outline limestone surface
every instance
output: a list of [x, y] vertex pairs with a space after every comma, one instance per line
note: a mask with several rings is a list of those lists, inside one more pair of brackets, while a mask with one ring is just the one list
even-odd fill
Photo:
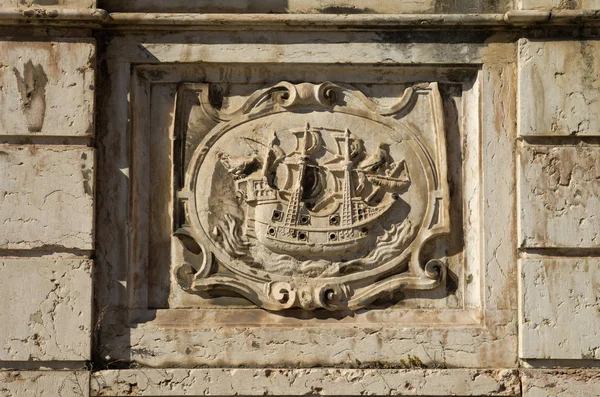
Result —
[[91, 339], [91, 307], [92, 291], [91, 280], [92, 264], [91, 260], [75, 259], [30, 258], [0, 258], [0, 298], [3, 304], [0, 314], [0, 361], [51, 361], [55, 360], [74, 361], [83, 361], [90, 359]]
[[66, 38], [53, 41], [30, 41], [26, 42], [0, 41], [0, 107], [3, 111], [3, 115], [0, 119], [0, 135], [26, 135], [30, 134], [60, 136], [92, 136], [94, 132], [93, 114], [94, 110], [95, 58], [95, 45], [90, 39], [70, 40]]
[[593, 258], [553, 258], [551, 259], [523, 259], [521, 265], [522, 303], [520, 331], [520, 355], [524, 358], [547, 359], [600, 359], [600, 260]]
[[519, 134], [529, 136], [560, 135], [558, 136], [579, 135], [591, 136], [600, 134], [600, 58], [597, 54], [600, 50], [600, 41], [591, 40], [579, 41], [537, 41], [521, 39], [519, 49], [519, 104], [518, 113]]
[[166, 369], [101, 371], [94, 373], [91, 382], [91, 396], [98, 396], [215, 396], [238, 395], [248, 396], [279, 395], [341, 395], [346, 396], [375, 395], [472, 396], [514, 396], [519, 394], [519, 382], [517, 370], [429, 370], [425, 369], [397, 370], [303, 369], [265, 369]]
[[84, 147], [22, 145], [0, 145], [0, 230], [0, 249], [27, 249], [40, 248], [48, 250], [80, 249], [85, 250], [93, 249], [94, 149]]
[[600, 0], [0, 0], [0, 315], [0, 397], [200, 396], [403, 395], [440, 396], [600, 396], [600, 135]]
[[[409, 368], [411, 361], [421, 362], [428, 367], [503, 368], [514, 365], [517, 357], [516, 334], [517, 314], [507, 311], [490, 311], [486, 313], [487, 325], [483, 327], [476, 324], [443, 326], [461, 320], [467, 322], [471, 314], [456, 310], [442, 320], [424, 310], [414, 314], [409, 311], [401, 311], [395, 318], [388, 312], [381, 315], [389, 324], [375, 323], [373, 310], [362, 318], [363, 324], [351, 318], [326, 320], [286, 318], [246, 309], [245, 311], [227, 310], [203, 310], [201, 315], [193, 310], [158, 310], [139, 314], [141, 324], [123, 331], [121, 326], [106, 323], [103, 334], [98, 341], [99, 354], [107, 363], [133, 361], [140, 365], [163, 368], [176, 363], [183, 367], [205, 366], [216, 367], [268, 367], [273, 365], [304, 368], [317, 366], [356, 367], [383, 366], [393, 368]], [[416, 326], [420, 316], [426, 319], [423, 326]], [[406, 325], [389, 325], [393, 322], [408, 321]], [[119, 317], [114, 321], [124, 321]], [[110, 312], [104, 319], [111, 317]]]
[[521, 371], [522, 388], [522, 397], [543, 397], [566, 396], [589, 397], [597, 397], [600, 393], [600, 371], [596, 370], [572, 369], [574, 370], [525, 370]]
[[576, 248], [597, 247], [600, 242], [600, 219], [597, 215], [600, 211], [600, 154], [597, 147], [573, 146], [527, 145], [522, 148], [520, 166], [520, 246], [525, 247], [571, 247]]
[[90, 374], [86, 371], [0, 371], [0, 395], [4, 397], [89, 397], [89, 384]]

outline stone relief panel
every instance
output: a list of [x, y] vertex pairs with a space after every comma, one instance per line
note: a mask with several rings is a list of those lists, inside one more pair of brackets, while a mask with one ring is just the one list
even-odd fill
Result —
[[[98, 308], [105, 311], [94, 355], [109, 363], [122, 359], [156, 367], [180, 363], [185, 366], [362, 365], [383, 361], [396, 368], [416, 355], [425, 365], [496, 367], [513, 363], [516, 356], [516, 322], [511, 285], [516, 267], [513, 238], [494, 225], [505, 225], [514, 218], [510, 187], [514, 180], [513, 124], [504, 121], [515, 117], [514, 84], [498, 84], [514, 74], [513, 65], [503, 63], [517, 46], [498, 46], [493, 61], [471, 57], [479, 51], [475, 45], [452, 67], [442, 52], [417, 52], [390, 65], [373, 64], [370, 55], [379, 44], [364, 44], [359, 63], [332, 64], [331, 57], [279, 62], [260, 56], [252, 64], [223, 58], [223, 37], [209, 34], [197, 40], [218, 39], [218, 45], [178, 46], [122, 39], [110, 45], [109, 57], [131, 59], [131, 63], [113, 63], [108, 73], [116, 77], [100, 110], [104, 193], [99, 201], [100, 217], [109, 216], [114, 223], [100, 222], [99, 233], [107, 238], [99, 248]], [[260, 53], [280, 50], [281, 45], [265, 44]], [[333, 53], [329, 45], [314, 44], [325, 53]], [[266, 32], [248, 38], [262, 43]], [[323, 35], [309, 36], [317, 44]], [[191, 51], [183, 59], [179, 49]], [[484, 179], [482, 163], [489, 167]]]
[[[240, 295], [263, 309], [280, 310], [297, 307], [307, 310], [323, 308], [330, 310], [362, 308], [381, 297], [402, 289], [431, 289], [439, 286], [446, 273], [445, 262], [427, 256], [421, 248], [430, 240], [449, 231], [446, 149], [442, 100], [436, 83], [423, 83], [408, 87], [394, 105], [383, 108], [350, 85], [282, 82], [252, 93], [239, 108], [231, 112], [220, 112], [210, 104], [208, 84], [187, 85], [182, 88], [197, 93], [199, 110], [188, 122], [195, 123], [200, 117], [216, 124], [207, 134], [189, 124], [179, 159], [186, 163], [183, 185], [177, 192], [182, 215], [175, 235], [182, 241], [175, 278], [185, 291], [193, 293], [223, 291]], [[420, 112], [421, 125], [407, 120], [406, 115], [414, 111]]]

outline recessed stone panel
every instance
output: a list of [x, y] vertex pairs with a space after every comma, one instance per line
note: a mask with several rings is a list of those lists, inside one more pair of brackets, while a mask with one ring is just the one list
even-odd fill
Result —
[[533, 248], [554, 247], [592, 248], [600, 245], [600, 219], [597, 215], [600, 210], [600, 151], [597, 147], [569, 146], [524, 145], [521, 152], [519, 197], [520, 207], [520, 246]]
[[595, 258], [549, 258], [547, 259], [523, 259], [521, 265], [521, 296], [520, 357], [528, 359], [600, 359], [600, 260]]
[[568, 41], [537, 41], [522, 39], [519, 46], [519, 97], [518, 114], [519, 134], [523, 136], [595, 136], [600, 135], [600, 80], [598, 76], [600, 72], [600, 42], [596, 40]]
[[91, 280], [92, 264], [91, 260], [73, 259], [65, 259], [1, 258], [0, 263], [0, 297], [3, 304], [0, 314], [0, 361], [84, 361], [90, 359], [91, 343], [91, 309], [92, 289]]
[[76, 249], [88, 250], [93, 249], [94, 187], [94, 149], [86, 147], [23, 145], [0, 145], [0, 152], [0, 225], [0, 249], [40, 249], [53, 250]]
[[3, 111], [3, 115], [0, 119], [0, 135], [41, 135], [64, 136], [92, 136], [94, 132], [93, 115], [94, 111], [95, 57], [95, 46], [90, 39], [75, 40], [71, 41], [62, 39], [55, 41], [0, 41], [0, 107]]
[[[500, 46], [484, 57], [491, 64], [471, 64], [473, 52], [462, 54], [463, 66], [442, 66], [443, 58], [420, 47], [413, 50], [424, 57], [419, 65], [406, 65], [414, 61], [413, 55], [402, 52], [406, 64], [331, 66], [330, 61], [346, 54], [336, 43], [319, 45], [309, 51], [287, 46], [295, 55], [278, 64], [260, 63], [261, 58], [279, 57], [280, 45], [263, 44], [253, 63], [223, 61], [230, 51], [210, 45], [176, 47], [150, 41], [136, 46], [128, 39], [111, 45], [111, 54], [142, 48], [165, 64], [113, 65], [114, 86], [101, 116], [104, 194], [99, 214], [107, 214], [97, 228], [103, 237], [99, 255], [108, 266], [99, 267], [99, 302], [110, 306], [102, 320], [97, 356], [109, 363], [128, 359], [154, 368], [179, 363], [186, 366], [340, 366], [383, 365], [400, 368], [414, 357], [429, 366], [503, 367], [517, 362], [515, 294], [509, 287], [516, 278], [515, 237], [506, 226], [506, 219], [515, 219], [513, 194], [515, 154], [513, 149], [515, 108], [513, 76], [514, 64], [504, 63], [516, 47]], [[131, 121], [130, 152], [107, 150], [123, 140], [127, 117]], [[382, 48], [362, 43], [359, 59], [369, 59]], [[114, 302], [131, 309], [130, 323], [125, 322]], [[205, 48], [207, 63], [189, 63]], [[295, 58], [310, 60], [310, 68], [293, 64]], [[445, 266], [446, 275], [435, 270], [436, 259]], [[130, 228], [131, 234], [116, 239], [123, 228]], [[508, 232], [494, 234], [498, 223]], [[131, 169], [115, 169], [121, 164], [132, 164]], [[482, 163], [495, 171], [485, 174]]]

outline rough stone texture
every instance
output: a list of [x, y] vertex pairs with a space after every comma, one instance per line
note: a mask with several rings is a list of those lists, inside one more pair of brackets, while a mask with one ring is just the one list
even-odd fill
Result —
[[410, 311], [402, 310], [379, 313], [367, 312], [360, 316], [322, 320], [311, 318], [274, 316], [261, 310], [224, 310], [154, 310], [138, 314], [136, 327], [126, 328], [111, 319], [115, 314], [109, 312], [105, 317], [103, 333], [97, 341], [98, 356], [110, 364], [129, 360], [152, 367], [172, 367], [174, 362], [180, 367], [208, 366], [212, 367], [267, 366], [301, 367], [328, 366], [405, 368], [410, 367], [411, 357], [429, 367], [488, 367], [501, 368], [514, 365], [517, 357], [516, 336], [516, 314], [508, 311], [487, 311], [485, 327], [476, 323], [477, 314], [458, 310], [444, 313], [443, 319], [434, 311]]
[[596, 9], [600, 8], [600, 0], [519, 0], [519, 9], [568, 9], [570, 10], [575, 9]]
[[18, 7], [29, 8], [49, 7], [56, 8], [93, 8], [96, 4], [96, 0], [0, 0], [0, 8]]
[[0, 218], [0, 249], [27, 249], [40, 248], [49, 250], [78, 249], [89, 250], [93, 248], [94, 149], [84, 147], [22, 145], [0, 145]]
[[520, 170], [520, 236], [519, 240], [522, 247], [552, 247], [595, 248], [600, 244], [600, 219], [597, 215], [600, 211], [600, 154], [597, 147], [572, 146], [561, 146], [557, 147], [537, 145], [531, 146], [527, 145], [522, 148]]
[[521, 289], [522, 293], [520, 337], [520, 355], [524, 358], [551, 359], [600, 359], [600, 260], [595, 258], [554, 258], [550, 259], [523, 259], [521, 265]]
[[[517, 295], [514, 287], [518, 278], [515, 247], [517, 243], [514, 231], [517, 223], [514, 198], [515, 192], [516, 176], [514, 170], [517, 165], [517, 160], [512, 146], [516, 136], [516, 129], [513, 121], [516, 111], [515, 86], [507, 83], [508, 77], [514, 74], [514, 64], [487, 65], [484, 69], [483, 92], [482, 113], [483, 129], [481, 145], [483, 167], [478, 163], [480, 170], [479, 182], [473, 182], [483, 187], [481, 208], [478, 212], [476, 200], [470, 200], [467, 208], [475, 224], [483, 218], [483, 244], [485, 262], [481, 271], [485, 278], [485, 307], [492, 309], [508, 309], [517, 307]], [[475, 157], [477, 152], [468, 148], [466, 156]], [[472, 178], [474, 174], [470, 174], [464, 178]], [[474, 114], [470, 113], [468, 117], [473, 118]], [[468, 160], [464, 160], [464, 165], [468, 164]]]
[[[394, 33], [370, 32], [364, 33], [359, 37], [365, 42], [352, 42], [352, 35], [342, 32], [335, 32], [325, 35], [321, 32], [289, 32], [282, 38], [281, 32], [250, 32], [245, 35], [246, 42], [241, 43], [232, 36], [220, 32], [208, 31], [201, 36], [189, 38], [178, 33], [167, 33], [159, 37], [151, 36], [142, 44], [134, 37], [125, 37], [113, 40], [107, 54], [111, 62], [126, 59], [133, 63], [182, 62], [201, 62], [206, 59], [222, 64], [253, 61], [257, 63], [274, 63], [288, 66], [301, 60], [311, 64], [346, 64], [350, 65], [359, 59], [363, 59], [390, 66], [397, 64], [421, 65], [426, 64], [434, 65], [514, 62], [515, 43], [502, 42], [502, 37], [486, 36], [489, 43], [483, 44], [476, 41], [476, 37], [472, 36], [465, 42], [458, 40], [448, 43], [438, 43], [424, 42], [417, 45], [409, 42], [414, 39], [411, 33], [398, 32]], [[172, 44], [182, 40], [188, 40], [185, 45], [165, 44], [165, 40], [170, 40]], [[271, 74], [262, 72], [265, 77]], [[319, 74], [321, 80], [326, 76]], [[389, 39], [395, 42], [385, 42]], [[232, 80], [237, 78], [231, 75]]]
[[91, 280], [92, 264], [91, 260], [75, 259], [53, 259], [48, 257], [43, 259], [25, 258], [0, 258], [0, 299], [3, 303], [0, 313], [0, 361], [60, 360], [81, 361], [90, 359], [91, 335]]
[[89, 387], [90, 373], [85, 371], [0, 371], [0, 396], [5, 397], [85, 397], [89, 396]]
[[350, 396], [367, 395], [488, 396], [518, 396], [520, 388], [517, 370], [433, 370], [423, 369], [401, 370], [296, 369], [266, 369], [215, 369], [129, 370], [101, 371], [94, 374], [91, 383], [91, 396], [118, 396], [122, 395], [145, 396], [215, 396], [238, 395], [252, 396], [265, 395], [339, 395]]
[[0, 117], [0, 135], [24, 135], [31, 134], [61, 136], [92, 136], [94, 132], [93, 114], [94, 110], [94, 92], [95, 76], [94, 72], [95, 54], [95, 45], [90, 39], [70, 40], [60, 39], [55, 41], [0, 41], [0, 107], [3, 111], [3, 117]]
[[557, 396], [572, 397], [596, 397], [600, 395], [600, 371], [596, 370], [559, 370], [555, 371], [545, 370], [521, 370], [522, 390], [523, 397], [552, 397]]
[[519, 49], [519, 133], [524, 136], [567, 135], [583, 135], [588, 136], [600, 134], [600, 63], [600, 42], [592, 40], [578, 41], [536, 41], [521, 39]]

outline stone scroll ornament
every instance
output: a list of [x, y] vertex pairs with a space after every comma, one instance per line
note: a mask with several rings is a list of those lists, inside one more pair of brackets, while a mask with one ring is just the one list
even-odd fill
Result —
[[[187, 163], [177, 197], [183, 209], [184, 218], [175, 232], [181, 253], [174, 271], [175, 280], [188, 293], [242, 296], [260, 308], [275, 311], [293, 308], [339, 310], [359, 310], [400, 290], [425, 290], [435, 288], [445, 281], [446, 266], [443, 260], [428, 258], [423, 246], [434, 238], [449, 232], [447, 169], [443, 108], [437, 83], [422, 83], [409, 86], [391, 107], [382, 107], [352, 86], [327, 82], [320, 84], [282, 82], [254, 92], [237, 110], [226, 113], [210, 105], [207, 84], [198, 88], [196, 102], [204, 118], [213, 124], [194, 149]], [[419, 100], [425, 103], [420, 109], [423, 125], [404, 121]]]

